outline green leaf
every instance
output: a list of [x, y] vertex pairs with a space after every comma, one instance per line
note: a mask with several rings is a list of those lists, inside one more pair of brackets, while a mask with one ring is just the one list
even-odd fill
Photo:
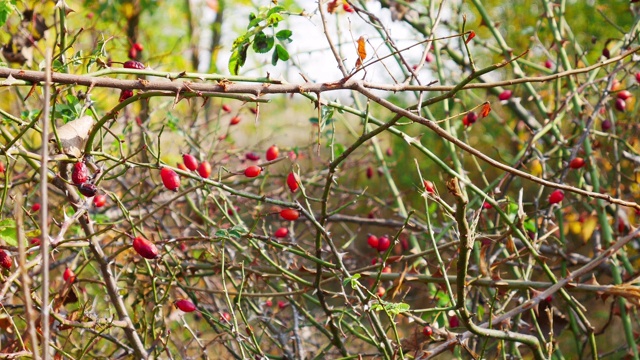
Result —
[[17, 12], [18, 10], [15, 5], [15, 1], [5, 0], [1, 0], [0, 3], [0, 26], [3, 26], [6, 22], [11, 13], [15, 11]]
[[318, 118], [316, 117], [311, 117], [310, 119], [309, 117], [309, 122], [313, 124], [318, 124], [319, 122]]
[[285, 48], [279, 44], [277, 44], [275, 50], [279, 59], [283, 61], [285, 61], [289, 60], [290, 57], [289, 54]]
[[248, 44], [243, 44], [235, 50], [232, 54], [230, 58], [228, 66], [229, 70], [232, 75], [238, 75], [239, 70], [245, 63], [247, 54]]
[[7, 245], [14, 246], [18, 246], [17, 239], [17, 235], [16, 224], [13, 219], [5, 219], [0, 222], [0, 240], [4, 241]]
[[267, 16], [271, 16], [271, 15], [285, 11], [285, 8], [282, 6], [275, 6], [268, 11]]
[[272, 58], [271, 62], [274, 67], [277, 63], [279, 59], [278, 54], [277, 50], [276, 52], [275, 50], [272, 54]]
[[290, 36], [291, 38], [292, 34], [292, 31], [287, 29], [285, 29], [277, 32], [276, 35], [275, 35], [278, 40], [282, 41], [291, 42]]
[[352, 289], [356, 289], [357, 288], [359, 284], [358, 279], [362, 276], [359, 274], [354, 274], [354, 275], [350, 277], [345, 279], [343, 282], [343, 286], [346, 286], [350, 283]]
[[216, 230], [215, 237], [223, 237], [227, 238], [229, 234], [227, 230], [223, 229]]
[[344, 153], [345, 149], [344, 145], [340, 143], [336, 143], [335, 145], [334, 143], [334, 153], [336, 157], [338, 157], [342, 155]]
[[253, 50], [257, 53], [267, 53], [273, 48], [274, 44], [274, 39], [272, 36], [268, 36], [263, 32], [259, 32], [254, 39], [253, 46]]
[[530, 231], [535, 233], [537, 231], [535, 221], [532, 219], [527, 219], [524, 223], [523, 225], [525, 230]]
[[284, 19], [280, 14], [273, 14], [268, 17], [266, 22], [268, 26], [271, 26], [276, 27], [278, 23]]

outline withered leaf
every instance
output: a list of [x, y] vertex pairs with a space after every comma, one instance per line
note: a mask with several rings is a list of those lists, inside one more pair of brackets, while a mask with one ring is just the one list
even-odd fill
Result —
[[[82, 152], [89, 135], [90, 131], [94, 124], [94, 119], [90, 116], [83, 116], [75, 120], [71, 121], [57, 129], [58, 137], [60, 141], [60, 145], [64, 154], [78, 158], [82, 156]], [[56, 139], [54, 133], [49, 133], [49, 142], [55, 146], [49, 151], [54, 153], [57, 148], [55, 144]]]

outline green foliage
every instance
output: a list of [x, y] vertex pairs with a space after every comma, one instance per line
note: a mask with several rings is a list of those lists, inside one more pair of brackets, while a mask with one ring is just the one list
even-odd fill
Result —
[[[232, 53], [228, 65], [228, 69], [232, 75], [237, 75], [240, 69], [246, 62], [249, 46], [258, 54], [264, 54], [273, 50], [272, 59], [271, 63], [275, 66], [278, 60], [285, 61], [289, 60], [289, 55], [286, 49], [283, 45], [291, 42], [292, 31], [287, 29], [278, 31], [275, 36], [270, 34], [278, 27], [278, 24], [284, 20], [285, 10], [284, 6], [276, 6], [269, 8], [265, 7], [261, 7], [257, 13], [251, 13], [249, 17], [249, 22], [246, 33], [239, 36], [234, 42], [232, 48]], [[281, 43], [276, 45], [276, 40]]]
[[3, 26], [7, 21], [10, 15], [14, 12], [18, 13], [18, 9], [16, 7], [16, 0], [1, 0], [0, 3], [0, 26]]

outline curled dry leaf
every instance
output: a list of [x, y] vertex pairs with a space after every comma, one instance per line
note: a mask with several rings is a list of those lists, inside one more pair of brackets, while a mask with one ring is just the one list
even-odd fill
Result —
[[[90, 131], [94, 124], [94, 119], [90, 116], [83, 116], [58, 128], [57, 132], [61, 147], [64, 154], [78, 158], [82, 157], [82, 152], [88, 137]], [[55, 144], [56, 139], [54, 133], [49, 133], [49, 141], [53, 146], [50, 151], [50, 153], [56, 153], [58, 148]]]
[[333, 0], [328, 3], [327, 8], [328, 13], [333, 14], [336, 10], [338, 6], [338, 0]]
[[476, 35], [474, 31], [470, 31], [468, 36], [465, 42], [467, 45]]
[[365, 36], [361, 36], [357, 41], [357, 46], [358, 58], [356, 62], [356, 68], [358, 68], [362, 66], [363, 62], [366, 58], [367, 55], [366, 50], [366, 43], [365, 45], [366, 40]]
[[481, 111], [481, 115], [483, 118], [487, 116], [488, 116], [491, 111], [491, 106], [488, 102], [484, 104]]

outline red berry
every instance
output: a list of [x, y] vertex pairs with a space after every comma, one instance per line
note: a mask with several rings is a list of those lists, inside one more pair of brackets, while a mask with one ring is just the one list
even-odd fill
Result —
[[136, 59], [138, 56], [138, 51], [133, 47], [131, 47], [128, 52], [128, 57], [131, 59]]
[[433, 61], [434, 61], [434, 56], [433, 54], [429, 52], [426, 56], [425, 59], [426, 62], [429, 63]]
[[368, 179], [371, 179], [373, 176], [373, 169], [370, 165], [369, 167], [367, 167], [366, 171], [366, 175]]
[[381, 286], [380, 285], [377, 289], [376, 294], [379, 297], [383, 297], [386, 292], [385, 288]]
[[562, 190], [556, 189], [550, 194], [548, 200], [550, 204], [556, 204], [561, 202], [564, 198], [564, 194]]
[[608, 48], [604, 48], [602, 52], [602, 54], [605, 58], [609, 59], [610, 57], [610, 50]]
[[258, 114], [259, 111], [257, 107], [250, 107], [249, 109], [252, 114]]
[[635, 78], [637, 82], [640, 82], [640, 72], [635, 74]]
[[482, 206], [484, 210], [485, 209], [491, 209], [492, 207], [492, 205], [490, 203], [486, 202], [484, 202]]
[[435, 192], [435, 188], [434, 183], [428, 180], [423, 180], [423, 184], [426, 192], [430, 194], [434, 194]]
[[177, 162], [176, 167], [179, 169], [183, 171], [188, 171], [187, 167], [182, 163], [178, 163]]
[[367, 239], [367, 244], [372, 248], [377, 249], [379, 244], [379, 239], [374, 235], [370, 234]]
[[285, 209], [281, 211], [280, 210], [280, 215], [283, 219], [291, 221], [293, 221], [297, 220], [300, 216], [300, 214], [298, 210], [292, 209]]
[[621, 98], [617, 98], [614, 105], [615, 105], [616, 110], [623, 112], [626, 110], [626, 101]]
[[626, 100], [632, 97], [632, 95], [629, 91], [625, 90], [624, 90], [617, 92], [617, 97], [623, 100]]
[[585, 161], [584, 159], [580, 157], [576, 157], [569, 163], [569, 167], [573, 169], [578, 169], [584, 166], [585, 165]]
[[31, 212], [34, 213], [39, 211], [41, 207], [40, 203], [34, 203], [31, 207]]
[[208, 178], [210, 175], [212, 171], [212, 168], [209, 162], [205, 161], [204, 161], [200, 163], [197, 169], [197, 170], [199, 174], [202, 178]]
[[271, 161], [277, 159], [279, 155], [279, 150], [277, 146], [275, 145], [273, 145], [267, 149], [266, 154], [266, 159], [267, 161]]
[[0, 249], [0, 266], [1, 266], [6, 269], [10, 269], [12, 266], [12, 260], [11, 258], [4, 250]]
[[241, 119], [239, 116], [235, 116], [233, 117], [232, 117], [230, 121], [230, 125], [238, 125], [236, 124], [240, 123]]
[[99, 208], [104, 206], [105, 205], [107, 200], [107, 196], [103, 194], [99, 194], [95, 196], [93, 202], [94, 206]]
[[547, 59], [544, 64], [545, 67], [549, 69], [552, 69], [553, 66], [553, 62], [551, 60]]
[[[377, 258], [373, 258], [371, 262], [371, 265], [376, 265], [378, 261], [378, 260]], [[376, 239], [377, 241], [377, 238]], [[376, 246], [377, 248], [377, 245]]]
[[344, 2], [343, 5], [343, 9], [345, 12], [352, 13], [355, 11], [347, 2]]
[[466, 126], [470, 126], [476, 122], [477, 120], [477, 114], [476, 116], [475, 112], [468, 112], [463, 118], [463, 124]]
[[619, 218], [621, 219], [618, 219], [618, 232], [620, 233], [624, 233], [626, 229], [626, 225], [623, 219]]
[[95, 196], [98, 190], [97, 186], [93, 184], [89, 183], [83, 183], [78, 186], [78, 189], [80, 193], [86, 197], [91, 197]]
[[76, 162], [73, 169], [72, 174], [72, 180], [74, 184], [79, 185], [85, 183], [89, 178], [90, 174], [88, 169], [86, 165], [82, 162]]
[[454, 315], [449, 318], [449, 327], [451, 328], [455, 328], [459, 327], [459, 320], [457, 316], [458, 315]]
[[138, 52], [142, 52], [144, 49], [143, 45], [140, 43], [134, 43], [133, 46], [133, 48], [137, 50]]
[[389, 238], [385, 236], [383, 236], [378, 239], [378, 244], [377, 249], [379, 252], [383, 252], [387, 250], [390, 246], [391, 242]]
[[272, 300], [266, 300], [265, 302], [265, 306], [268, 307], [272, 307], [273, 305]]
[[232, 112], [231, 111], [231, 107], [229, 105], [225, 104], [222, 106], [222, 110], [228, 113]]
[[225, 322], [230, 323], [231, 319], [231, 315], [227, 312], [223, 312], [220, 317], [220, 320]]
[[286, 228], [282, 227], [278, 229], [277, 229], [274, 235], [277, 238], [284, 238], [288, 236], [289, 230]]
[[286, 302], [282, 301], [278, 301], [278, 306], [281, 310], [282, 309], [286, 308], [288, 304]]
[[177, 308], [184, 312], [190, 313], [196, 310], [196, 306], [190, 301], [186, 299], [177, 300], [174, 304]]
[[287, 177], [286, 181], [290, 191], [295, 193], [298, 190], [300, 181], [298, 175], [292, 172], [290, 172]]
[[141, 237], [136, 237], [133, 241], [133, 247], [136, 252], [144, 258], [149, 259], [155, 259], [159, 253], [157, 248], [154, 243]]
[[245, 169], [244, 173], [246, 177], [253, 178], [259, 176], [262, 171], [262, 168], [258, 166], [254, 165], [252, 165]]
[[502, 92], [498, 95], [499, 100], [504, 101], [510, 99], [512, 95], [512, 91], [510, 90], [506, 90]]
[[194, 156], [190, 154], [183, 154], [183, 156], [182, 156], [184, 164], [187, 169], [191, 171], [195, 171], [198, 167], [198, 162]]
[[64, 272], [63, 275], [63, 279], [67, 282], [74, 282], [75, 280], [75, 274], [71, 269], [67, 267]]
[[122, 91], [121, 89], [121, 94], [119, 98], [119, 102], [122, 102], [133, 96], [133, 91], [129, 89], [123, 89]]
[[123, 67], [129, 69], [137, 69], [141, 70], [146, 68], [145, 67], [141, 62], [133, 60], [130, 60], [123, 63]]
[[429, 325], [424, 326], [424, 327], [422, 332], [424, 336], [429, 337], [433, 334], [433, 330], [431, 326]]
[[41, 241], [40, 240], [39, 238], [33, 238], [30, 240], [30, 244], [35, 246], [39, 246]]
[[387, 148], [386, 151], [386, 155], [389, 157], [393, 156], [393, 149], [391, 148]]
[[176, 172], [171, 169], [164, 167], [166, 168], [162, 168], [160, 173], [163, 184], [168, 190], [175, 191], [179, 188], [180, 184], [180, 177]]
[[5, 167], [3, 163], [1, 161], [0, 164], [0, 173], [4, 173], [5, 171]]
[[602, 121], [601, 125], [601, 129], [604, 131], [606, 131], [610, 130], [613, 124], [612, 124], [611, 120], [607, 119], [603, 121]]
[[385, 274], [391, 273], [391, 267], [388, 265], [386, 266], [382, 269], [382, 273], [387, 273]]
[[260, 155], [254, 152], [249, 152], [245, 154], [245, 158], [248, 160], [252, 161], [256, 161], [260, 160]]

